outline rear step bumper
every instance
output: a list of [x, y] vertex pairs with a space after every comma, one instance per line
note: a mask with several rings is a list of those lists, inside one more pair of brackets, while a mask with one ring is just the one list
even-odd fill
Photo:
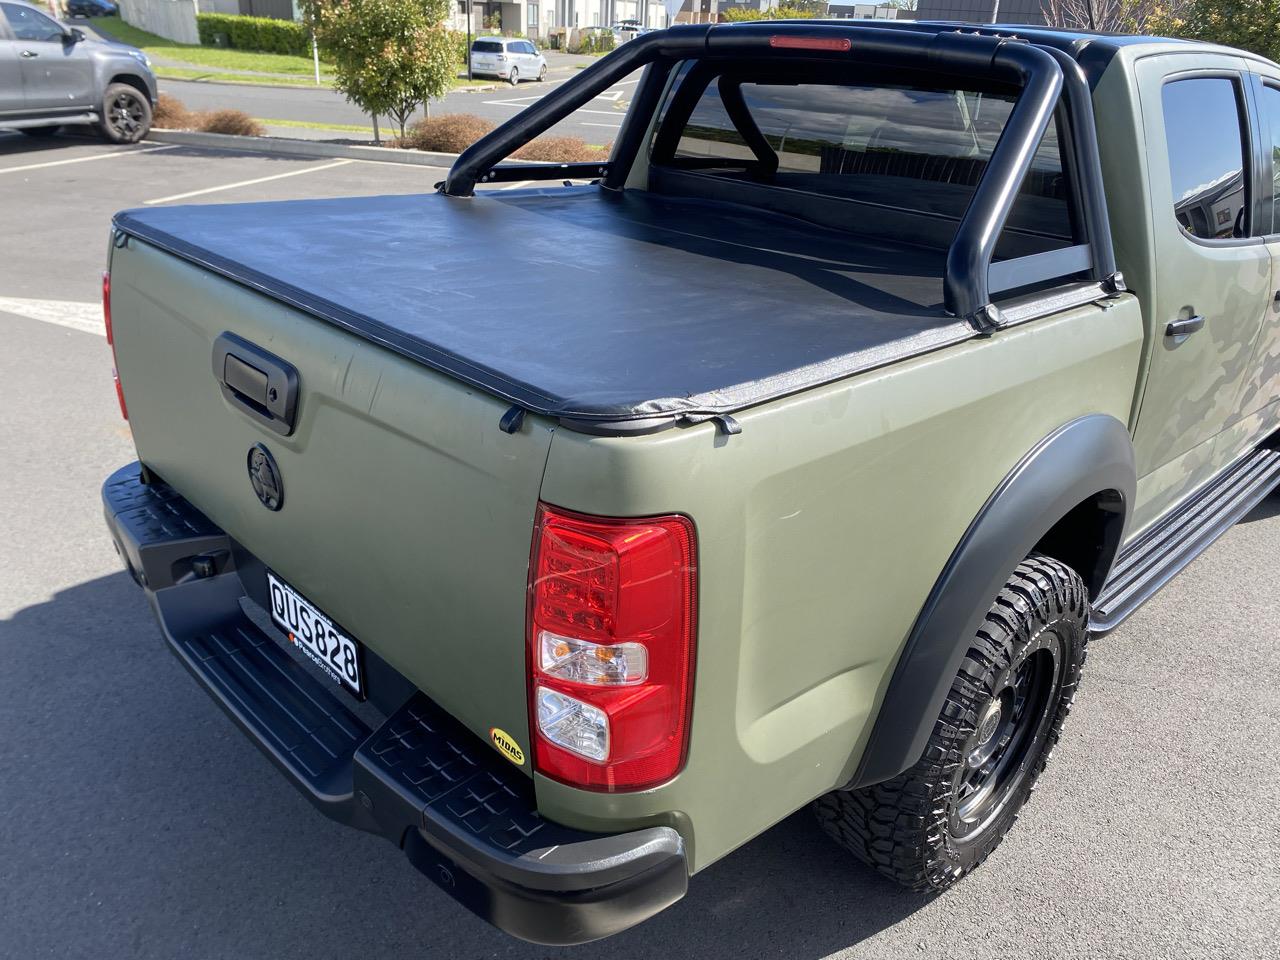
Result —
[[143, 484], [136, 462], [114, 473], [102, 487], [108, 528], [133, 577], [146, 591], [171, 650], [208, 693], [321, 812], [342, 823], [383, 836], [400, 846], [418, 869], [467, 908], [512, 935], [549, 946], [583, 943], [619, 932], [666, 908], [684, 895], [689, 875], [680, 834], [666, 826], [613, 835], [585, 833], [540, 818], [531, 780], [419, 692], [373, 730], [247, 615], [241, 603], [247, 593], [236, 570], [230, 538], [164, 483]]

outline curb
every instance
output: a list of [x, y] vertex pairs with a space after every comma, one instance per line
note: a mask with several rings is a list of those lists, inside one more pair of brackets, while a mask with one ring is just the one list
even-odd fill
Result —
[[166, 130], [153, 128], [146, 137], [148, 141], [285, 156], [339, 158], [446, 168], [452, 166], [458, 155], [453, 154], [370, 146], [349, 145], [276, 137], [251, 137], [190, 131]]

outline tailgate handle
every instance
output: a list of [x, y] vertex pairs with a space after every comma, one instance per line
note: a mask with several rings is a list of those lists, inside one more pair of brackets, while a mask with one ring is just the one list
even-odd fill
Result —
[[213, 347], [212, 368], [224, 397], [244, 413], [277, 433], [287, 436], [293, 432], [298, 390], [298, 378], [296, 367], [231, 332], [224, 332], [216, 338]]

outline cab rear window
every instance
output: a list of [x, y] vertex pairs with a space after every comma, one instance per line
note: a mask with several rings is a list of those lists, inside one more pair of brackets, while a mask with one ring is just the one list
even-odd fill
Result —
[[[724, 75], [708, 82], [677, 136], [669, 138], [668, 164], [714, 176], [740, 179], [845, 199], [889, 203], [912, 211], [961, 217], [984, 171], [1017, 99], [1013, 93], [872, 83], [756, 82]], [[1057, 127], [1051, 123], [1024, 182], [1013, 218], [1019, 225], [1043, 235], [1069, 240], [1073, 231]]]

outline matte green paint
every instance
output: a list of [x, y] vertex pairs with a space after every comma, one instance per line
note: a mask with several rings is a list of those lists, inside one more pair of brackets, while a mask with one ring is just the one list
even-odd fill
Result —
[[615, 823], [672, 822], [665, 811], [681, 811], [697, 870], [851, 776], [909, 628], [950, 553], [1001, 479], [1038, 441], [1072, 419], [1094, 412], [1127, 418], [1143, 339], [1137, 302], [1124, 296], [1104, 310], [1092, 305], [747, 411], [739, 417], [743, 433], [727, 438], [709, 424], [637, 438], [596, 438], [559, 430], [552, 443], [542, 494], [545, 501], [609, 516], [686, 512], [697, 527], [700, 599], [694, 719], [688, 766], [672, 783], [643, 794], [609, 796], [578, 791], [537, 777], [539, 806], [549, 816], [586, 827]]
[[[139, 457], [241, 543], [486, 741], [492, 726], [508, 731], [528, 753], [524, 642], [525, 597], [531, 529], [552, 429], [532, 417], [514, 437], [497, 430], [507, 404], [132, 239], [112, 256], [112, 312], [121, 379]], [[285, 438], [254, 422], [223, 398], [212, 372], [212, 342], [228, 330], [295, 364], [302, 388], [296, 432]], [[284, 482], [284, 509], [272, 513], [259, 504], [247, 477], [247, 453], [259, 441], [274, 454]]]
[[[1179, 234], [1172, 213], [1158, 90], [1165, 73], [1229, 63], [1280, 78], [1274, 65], [1177, 43], [1122, 48], [1093, 92], [1118, 264], [1135, 291], [744, 411], [740, 436], [726, 436], [710, 423], [627, 438], [590, 437], [530, 416], [514, 436], [496, 429], [506, 404], [134, 241], [113, 256], [113, 311], [122, 379], [140, 456], [182, 493], [480, 736], [500, 726], [531, 756], [525, 691], [525, 595], [532, 520], [538, 498], [579, 511], [618, 516], [682, 513], [692, 517], [698, 533], [699, 627], [691, 741], [686, 769], [666, 785], [638, 794], [584, 792], [535, 775], [539, 807], [549, 818], [600, 831], [670, 823], [686, 837], [694, 870], [701, 869], [852, 775], [912, 623], [956, 543], [1003, 477], [1041, 439], [1080, 415], [1108, 413], [1136, 429], [1140, 477], [1131, 538], [1272, 430], [1280, 375], [1280, 326], [1258, 299], [1271, 282], [1263, 247], [1208, 250]], [[294, 361], [304, 384], [297, 433], [284, 439], [256, 425], [224, 402], [210, 373], [211, 340], [227, 329]], [[255, 441], [273, 450], [284, 477], [286, 509], [273, 514], [260, 507], [245, 476], [245, 456]], [[1163, 327], [1186, 304], [1211, 304], [1213, 331], [1173, 349], [1164, 342]]]
[[[1137, 502], [1127, 532], [1131, 540], [1244, 453], [1274, 426], [1274, 404], [1280, 393], [1280, 325], [1270, 296], [1279, 282], [1267, 244], [1200, 243], [1182, 233], [1174, 216], [1161, 93], [1167, 79], [1199, 73], [1257, 72], [1280, 80], [1277, 66], [1250, 54], [1182, 43], [1154, 42], [1120, 49], [1096, 86], [1093, 97], [1101, 159], [1118, 266], [1142, 305], [1146, 335], [1130, 424], [1139, 476]], [[1205, 329], [1178, 344], [1163, 335], [1167, 322], [1189, 314], [1192, 309], [1206, 317]], [[1221, 432], [1242, 417], [1272, 409], [1235, 429]]]

